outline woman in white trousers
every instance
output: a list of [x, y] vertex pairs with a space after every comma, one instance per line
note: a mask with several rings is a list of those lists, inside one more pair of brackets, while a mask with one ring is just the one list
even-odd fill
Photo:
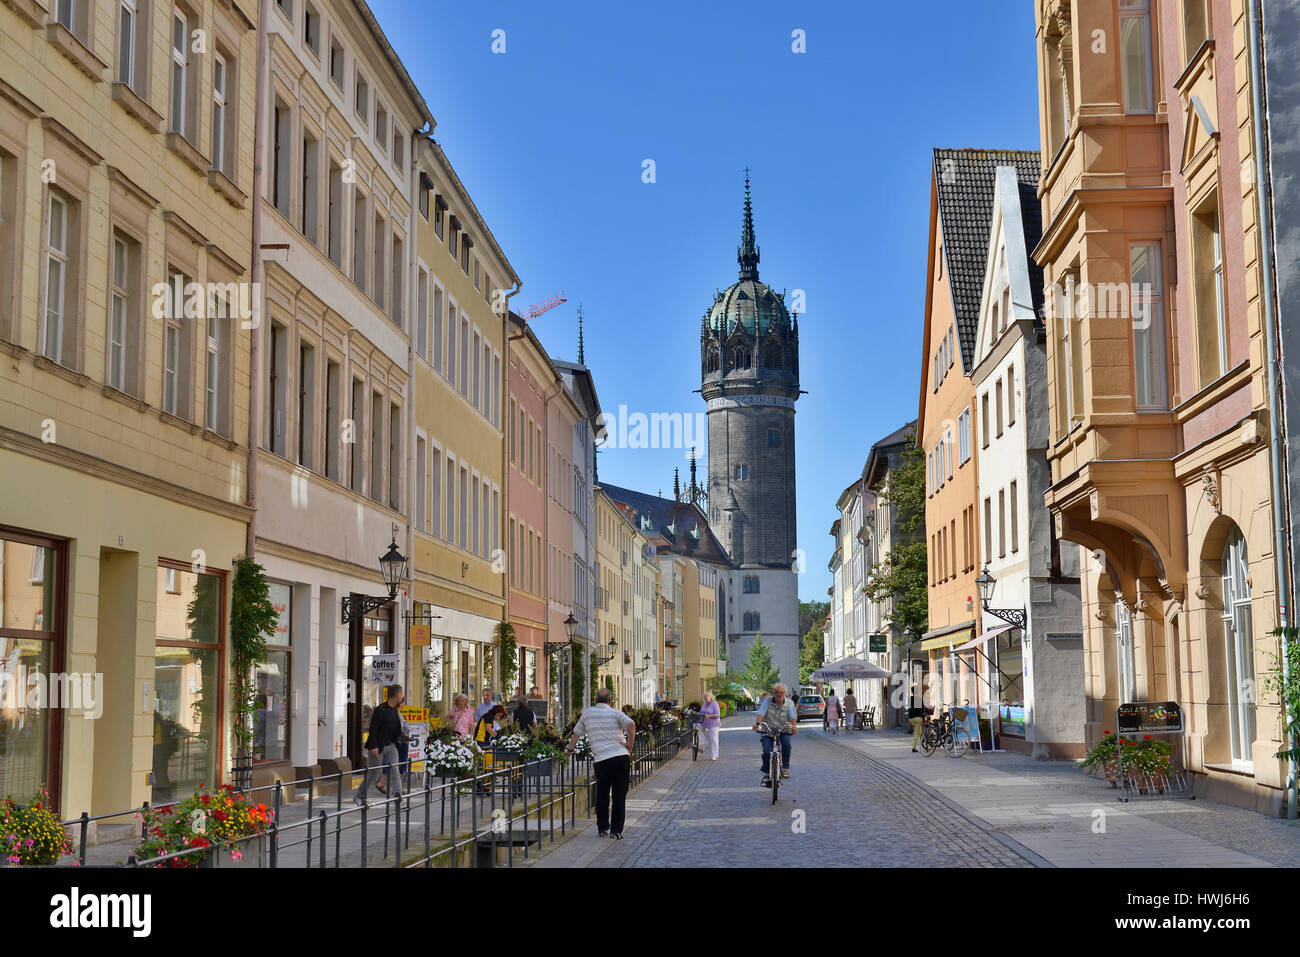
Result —
[[712, 761], [718, 759], [718, 731], [720, 723], [720, 708], [713, 693], [707, 691], [704, 696], [704, 704], [701, 711], [700, 727], [701, 749], [707, 744]]

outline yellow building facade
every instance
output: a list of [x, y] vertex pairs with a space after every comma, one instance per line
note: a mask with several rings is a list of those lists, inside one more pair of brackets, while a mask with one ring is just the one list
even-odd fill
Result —
[[[231, 757], [226, 679], [231, 564], [244, 553], [247, 531], [248, 343], [257, 303], [250, 281], [257, 4], [245, 0], [193, 9], [167, 4], [125, 19], [101, 5], [0, 5], [0, 433], [0, 554], [4, 558], [0, 658], [26, 678], [79, 680], [84, 697], [23, 703], [0, 698], [0, 790], [23, 800], [44, 784], [62, 817], [166, 801], [225, 775]], [[174, 35], [192, 41], [173, 50]]]

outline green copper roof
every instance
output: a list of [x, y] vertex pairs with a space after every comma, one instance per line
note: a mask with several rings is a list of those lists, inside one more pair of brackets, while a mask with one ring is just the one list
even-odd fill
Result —
[[764, 332], [774, 325], [780, 328], [789, 328], [791, 319], [784, 302], [784, 293], [776, 293], [758, 278], [759, 250], [755, 240], [749, 174], [746, 168], [741, 244], [738, 248], [739, 278], [737, 282], [715, 295], [714, 301], [706, 316], [707, 329], [729, 335], [739, 326], [746, 334], [754, 334], [756, 325], [759, 332]]

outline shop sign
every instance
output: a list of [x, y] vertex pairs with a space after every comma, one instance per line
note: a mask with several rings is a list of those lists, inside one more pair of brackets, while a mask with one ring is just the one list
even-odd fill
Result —
[[424, 753], [424, 749], [428, 741], [429, 727], [428, 723], [429, 709], [407, 706], [403, 706], [399, 710], [402, 717], [407, 723], [409, 734], [408, 757], [411, 761], [411, 770], [418, 773], [424, 771], [424, 761], [416, 759]]
[[429, 646], [431, 638], [431, 626], [426, 624], [410, 625], [409, 636], [409, 644], [412, 648], [416, 647]]
[[398, 669], [398, 654], [378, 654], [370, 657], [370, 673], [368, 679], [372, 684], [390, 685], [396, 682]]
[[1132, 702], [1121, 704], [1117, 710], [1117, 729], [1119, 734], [1142, 733], [1174, 733], [1183, 731], [1183, 717], [1180, 705], [1175, 702]]
[[277, 620], [273, 636], [268, 638], [267, 644], [286, 646], [290, 644], [290, 607], [292, 592], [290, 585], [272, 582], [268, 584], [269, 596], [277, 616]]
[[874, 634], [869, 636], [869, 653], [883, 653], [887, 652], [887, 636], [883, 634]]

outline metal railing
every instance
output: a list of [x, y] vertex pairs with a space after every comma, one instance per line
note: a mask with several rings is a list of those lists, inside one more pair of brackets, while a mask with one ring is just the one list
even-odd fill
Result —
[[[384, 866], [407, 867], [513, 866], [517, 852], [527, 859], [547, 840], [554, 844], [557, 823], [561, 838], [576, 827], [580, 802], [584, 818], [592, 817], [595, 783], [591, 758], [571, 757], [525, 761], [510, 753], [488, 749], [492, 764], [478, 773], [460, 778], [441, 777], [426, 770], [402, 773], [402, 792], [357, 805], [351, 797], [351, 778], [368, 773], [362, 768], [258, 787], [239, 792], [255, 800], [260, 793], [271, 814], [266, 831], [237, 841], [245, 866], [327, 868]], [[690, 743], [690, 728], [674, 724], [656, 733], [639, 732], [631, 756], [631, 787], [644, 782]], [[85, 865], [90, 823], [139, 816], [141, 841], [147, 836], [148, 801], [139, 808], [97, 815], [83, 814], [62, 824], [79, 832], [77, 863]], [[172, 866], [179, 860], [201, 855], [210, 866], [222, 866], [230, 855], [226, 849], [197, 847], [146, 859], [127, 856], [125, 867]], [[286, 788], [293, 788], [297, 800], [286, 800]], [[208, 853], [223, 860], [206, 860]], [[181, 803], [154, 806], [155, 810]], [[382, 828], [375, 832], [382, 813]]]

